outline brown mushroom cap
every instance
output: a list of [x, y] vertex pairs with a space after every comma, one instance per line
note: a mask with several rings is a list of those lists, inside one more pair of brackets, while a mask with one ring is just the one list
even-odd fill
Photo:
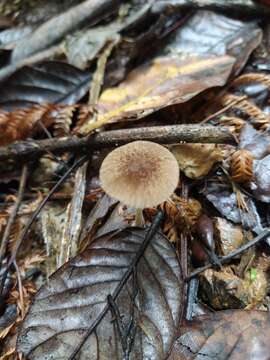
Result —
[[178, 162], [169, 150], [158, 144], [147, 141], [136, 141], [117, 148], [107, 155], [102, 164], [100, 170], [100, 178], [102, 186], [106, 193], [127, 205], [138, 208], [142, 208], [155, 206], [167, 200], [174, 191], [177, 186], [179, 179], [179, 169]]

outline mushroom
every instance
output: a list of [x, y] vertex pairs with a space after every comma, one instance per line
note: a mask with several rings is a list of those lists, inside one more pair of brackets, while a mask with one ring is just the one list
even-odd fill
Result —
[[127, 205], [137, 209], [136, 216], [136, 225], [142, 225], [142, 209], [146, 207], [151, 207], [156, 206], [168, 199], [177, 186], [179, 179], [179, 168], [178, 163], [173, 154], [166, 148], [158, 144], [148, 141], [135, 141], [119, 147], [107, 155], [102, 164], [100, 170], [100, 176], [101, 184], [106, 193]]

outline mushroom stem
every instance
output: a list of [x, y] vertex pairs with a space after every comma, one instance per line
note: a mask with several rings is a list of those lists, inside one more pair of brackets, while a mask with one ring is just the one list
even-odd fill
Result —
[[135, 225], [141, 227], [143, 227], [145, 224], [143, 214], [143, 210], [141, 208], [137, 208], [139, 209], [136, 209], [135, 221]]

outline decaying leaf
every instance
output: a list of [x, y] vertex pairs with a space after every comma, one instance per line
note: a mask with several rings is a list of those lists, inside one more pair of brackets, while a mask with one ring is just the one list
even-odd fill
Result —
[[270, 176], [269, 178], [270, 170], [270, 155], [267, 155], [267, 156], [260, 160], [255, 160], [254, 162], [254, 166], [253, 170], [254, 174], [254, 178], [250, 185], [250, 187], [255, 197], [260, 200], [264, 202], [269, 203], [270, 201]]
[[70, 105], [75, 103], [88, 92], [89, 86], [90, 76], [88, 72], [82, 71], [73, 66], [63, 62], [52, 61], [48, 61], [29, 67], [25, 67], [19, 70], [5, 81], [1, 83], [1, 91], [0, 108], [8, 111], [28, 107], [37, 103], [58, 103]]
[[176, 196], [178, 195], [173, 194], [170, 199], [162, 204], [161, 207], [166, 215], [167, 219], [165, 223], [164, 231], [174, 224], [179, 231], [184, 231], [191, 230], [194, 226], [198, 220], [200, 216], [202, 211], [202, 207], [199, 201], [193, 198], [187, 198]]
[[202, 177], [208, 174], [212, 167], [215, 163], [221, 161], [223, 157], [221, 149], [217, 145], [213, 144], [179, 144], [171, 146], [170, 145], [170, 149], [176, 158], [179, 164], [180, 169], [184, 172], [187, 177], [194, 179]]
[[217, 181], [213, 181], [208, 183], [207, 187], [202, 190], [208, 200], [210, 201], [223, 216], [234, 223], [238, 224], [242, 224], [245, 229], [251, 229], [258, 233], [261, 232], [262, 228], [261, 220], [259, 215], [254, 201], [249, 197], [243, 194], [243, 198], [245, 202], [246, 208], [245, 210], [238, 207], [237, 196], [227, 185]]
[[171, 354], [167, 360], [191, 360], [195, 359], [200, 360], [218, 360], [249, 359], [268, 360], [270, 351], [270, 316], [268, 312], [260, 311], [252, 311], [228, 310], [202, 316], [196, 318], [192, 321], [186, 324], [181, 330], [181, 334], [175, 343]]
[[[99, 114], [97, 124], [104, 124], [121, 120], [139, 119], [156, 111], [167, 106], [185, 102], [206, 89], [210, 87], [221, 86], [226, 82], [232, 68], [234, 61], [233, 57], [224, 56], [220, 57], [197, 57], [188, 60], [182, 60], [172, 57], [163, 57], [155, 59], [152, 63], [144, 65], [133, 71], [129, 75], [118, 87], [106, 89], [102, 94], [98, 106]], [[92, 126], [86, 124], [80, 131], [87, 134], [92, 128]]]
[[[133, 7], [126, 8], [124, 11], [124, 16], [119, 14], [119, 18], [117, 20], [105, 25], [81, 31], [68, 35], [65, 42], [65, 52], [69, 63], [82, 69], [86, 68], [89, 64], [98, 54], [106, 44], [111, 41], [115, 42], [119, 42], [121, 38], [120, 33], [130, 26], [131, 27], [148, 15], [151, 7], [151, 2], [139, 5], [139, 8]], [[121, 13], [121, 8], [118, 12]], [[122, 8], [123, 10], [125, 3]], [[122, 64], [124, 66], [123, 61]]]
[[229, 266], [225, 266], [221, 271], [217, 271], [209, 269], [202, 273], [200, 277], [201, 294], [202, 298], [216, 310], [235, 308], [243, 308], [248, 306], [250, 308], [254, 307], [262, 301], [266, 295], [267, 291], [267, 279], [265, 274], [261, 269], [257, 269], [256, 277], [252, 279], [248, 270], [243, 279], [234, 274], [233, 270]]
[[63, 240], [64, 232], [64, 226], [67, 219], [67, 215], [66, 208], [62, 206], [58, 206], [54, 204], [52, 205], [47, 205], [44, 210], [41, 214], [41, 225], [42, 235], [45, 245], [47, 258], [46, 263], [47, 276], [51, 275], [54, 271], [62, 265], [60, 261], [61, 244]]
[[135, 224], [136, 209], [131, 207], [128, 207], [122, 204], [123, 203], [118, 203], [111, 213], [109, 217], [106, 221], [104, 225], [100, 227], [97, 232], [97, 236], [99, 236], [107, 234], [113, 231], [120, 230], [124, 229]]
[[230, 55], [236, 58], [235, 71], [239, 72], [245, 64], [251, 52], [261, 43], [262, 33], [255, 22], [246, 22], [237, 20], [209, 11], [197, 11], [185, 24], [176, 31], [171, 40], [166, 47], [165, 51], [176, 53], [181, 57], [185, 57], [196, 54], [212, 54], [217, 56]]
[[98, 28], [90, 29], [86, 31], [79, 32], [76, 34], [68, 36], [65, 45], [66, 53], [69, 63], [81, 69], [85, 69], [98, 54], [106, 44], [107, 42], [112, 41], [117, 41], [121, 37], [116, 33], [120, 28], [119, 24], [118, 27], [109, 25], [108, 27], [102, 27]]
[[[120, 283], [129, 269], [140, 248], [146, 234], [146, 230], [127, 229], [119, 233], [107, 235], [99, 238], [85, 251], [66, 264], [51, 276], [49, 284], [42, 287], [36, 296], [32, 305], [24, 321], [18, 341], [18, 350], [30, 359], [43, 359], [50, 358], [65, 359], [69, 358], [78, 345], [83, 344], [76, 359], [122, 358], [123, 354], [113, 310], [108, 304], [108, 295], [114, 296], [120, 287]], [[140, 259], [135, 273], [124, 286], [115, 302], [120, 311], [121, 321], [124, 328], [130, 326], [129, 339], [133, 339], [131, 348], [130, 359], [137, 359], [141, 357], [160, 360], [165, 359], [175, 338], [180, 318], [182, 299], [182, 284], [180, 267], [174, 251], [165, 237], [160, 234], [156, 234]], [[93, 329], [89, 335], [89, 329]]]
[[81, 248], [84, 249], [86, 244], [93, 239], [96, 233], [97, 229], [101, 226], [103, 222], [105, 217], [111, 212], [113, 207], [117, 204], [117, 200], [112, 198], [105, 193], [96, 203], [92, 210], [90, 212], [85, 221], [85, 223], [80, 236], [81, 244]]
[[270, 153], [270, 148], [269, 144], [270, 140], [269, 136], [267, 132], [261, 132], [257, 130], [252, 126], [250, 124], [246, 123], [244, 127], [242, 129], [240, 135], [240, 139], [239, 147], [246, 150], [250, 151], [250, 152], [254, 158], [255, 159], [261, 159], [263, 158]]
[[216, 246], [219, 252], [219, 254], [223, 256], [226, 255], [240, 247], [244, 242], [244, 237], [243, 232], [241, 226], [233, 224], [225, 219], [220, 217], [216, 217], [214, 222], [215, 228], [215, 234]]

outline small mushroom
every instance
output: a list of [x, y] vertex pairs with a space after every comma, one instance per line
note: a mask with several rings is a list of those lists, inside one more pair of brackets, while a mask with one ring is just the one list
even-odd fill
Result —
[[107, 155], [102, 164], [100, 170], [100, 176], [101, 184], [106, 193], [127, 205], [140, 209], [136, 217], [136, 224], [140, 223], [139, 219], [142, 215], [143, 208], [156, 206], [168, 199], [177, 186], [179, 179], [179, 169], [178, 162], [170, 151], [166, 148], [158, 144], [147, 141], [135, 141], [117, 148]]

